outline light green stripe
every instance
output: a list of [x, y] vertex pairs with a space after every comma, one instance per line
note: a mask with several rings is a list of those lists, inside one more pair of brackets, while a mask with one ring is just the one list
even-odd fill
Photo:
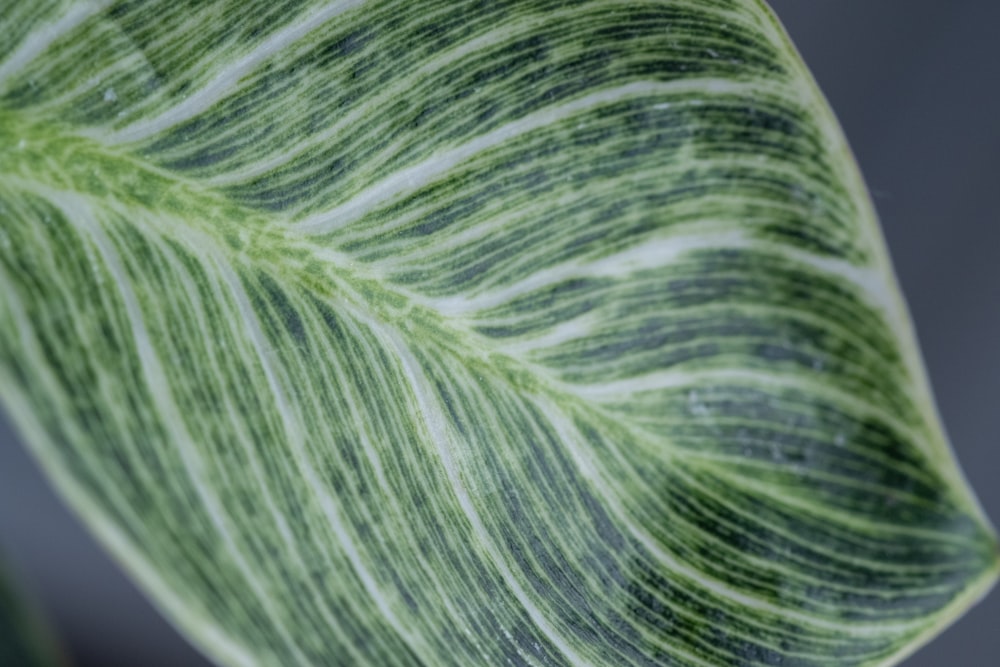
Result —
[[222, 664], [525, 665], [883, 665], [907, 653], [988, 589], [998, 569], [996, 538], [950, 457], [866, 195], [833, 118], [774, 19], [758, 1], [404, 2], [158, 2], [27, 6], [0, 12], [6, 43], [0, 52], [0, 396], [52, 478], [174, 621]]

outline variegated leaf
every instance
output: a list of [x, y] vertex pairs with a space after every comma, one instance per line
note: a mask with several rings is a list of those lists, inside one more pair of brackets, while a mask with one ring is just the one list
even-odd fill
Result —
[[769, 9], [753, 0], [283, 1], [48, 1], [4, 3], [0, 24], [0, 397], [28, 444], [65, 497], [177, 625], [216, 661], [233, 665], [881, 665], [896, 662], [986, 592], [998, 568], [996, 537], [950, 456], [868, 198], [833, 117]]

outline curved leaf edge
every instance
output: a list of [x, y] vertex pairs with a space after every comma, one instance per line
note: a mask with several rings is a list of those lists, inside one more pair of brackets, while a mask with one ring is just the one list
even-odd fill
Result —
[[[988, 530], [997, 544], [997, 531], [971, 486], [953, 449], [942, 419], [927, 371], [915, 326], [893, 265], [883, 229], [879, 220], [873, 200], [864, 182], [861, 168], [832, 107], [780, 19], [766, 0], [755, 0], [774, 29], [773, 38], [790, 52], [789, 60], [799, 69], [799, 82], [803, 90], [803, 97], [809, 99], [819, 127], [826, 132], [831, 145], [839, 146], [841, 174], [858, 204], [858, 209], [866, 218], [862, 228], [870, 232], [870, 248], [889, 289], [892, 323], [909, 370], [914, 379], [923, 411], [932, 418], [932, 422], [940, 435], [939, 448], [931, 452], [940, 468], [951, 480], [954, 490], [961, 492], [980, 521]], [[1000, 568], [999, 559], [993, 569]]]
[[[992, 537], [991, 566], [984, 569], [979, 577], [968, 582], [965, 591], [934, 615], [927, 627], [896, 653], [877, 665], [886, 667], [898, 664], [921, 648], [988, 594], [1000, 577], [1000, 548], [994, 527], [971, 488], [947, 440], [927, 377], [912, 321], [902, 296], [872, 201], [863, 183], [859, 168], [833, 112], [782, 24], [765, 0], [754, 0], [769, 19], [775, 41], [784, 45], [798, 69], [803, 98], [816, 115], [817, 125], [840, 150], [842, 174], [866, 219], [872, 237], [870, 246], [891, 289], [893, 327], [921, 396], [922, 407], [931, 416], [942, 437], [932, 454], [956, 493], [961, 493], [976, 517]], [[229, 665], [257, 665], [257, 659], [221, 631], [213, 619], [195, 614], [163, 581], [154, 568], [61, 463], [61, 459], [43, 427], [34, 419], [31, 408], [13, 388], [17, 384], [0, 368], [0, 401], [20, 437], [61, 500], [91, 531], [102, 546], [121, 566], [162, 612], [164, 617], [215, 663]]]
[[253, 656], [223, 633], [214, 619], [197, 614], [164, 582], [155, 569], [86, 490], [64, 466], [53, 443], [44, 429], [34, 418], [29, 406], [20, 402], [16, 394], [4, 390], [10, 385], [7, 377], [0, 379], [0, 401], [7, 409], [3, 416], [7, 417], [58, 498], [71, 513], [78, 518], [102, 549], [139, 589], [162, 618], [203, 655], [219, 665], [250, 666], [259, 664]]
[[992, 560], [992, 567], [984, 570], [979, 578], [972, 581], [963, 594], [955, 598], [949, 605], [942, 609], [932, 623], [924, 630], [913, 638], [910, 645], [905, 646], [898, 652], [876, 667], [891, 667], [899, 664], [916, 653], [931, 642], [961, 618], [980, 602], [986, 598], [995, 587], [1000, 577], [1000, 547], [994, 540]]

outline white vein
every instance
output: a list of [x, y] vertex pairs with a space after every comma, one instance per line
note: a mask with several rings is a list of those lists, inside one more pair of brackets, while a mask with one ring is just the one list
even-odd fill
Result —
[[839, 277], [854, 286], [860, 295], [885, 314], [891, 327], [900, 335], [900, 323], [906, 321], [905, 314], [901, 314], [898, 300], [894, 298], [886, 274], [880, 267], [873, 265], [859, 266], [841, 258], [817, 255], [806, 250], [789, 246], [782, 246], [774, 251], [799, 263], [807, 265], [820, 273]]
[[[370, 432], [372, 420], [365, 417], [354, 400], [346, 400], [352, 421], [363, 435], [360, 441], [373, 468], [375, 477], [387, 502], [398, 496], [397, 492], [386, 478], [381, 460], [373, 444], [378, 442], [377, 437]], [[346, 387], [356, 381], [343, 367], [337, 350], [333, 349], [327, 337], [320, 337], [318, 342], [322, 347], [335, 387]], [[448, 587], [446, 582], [443, 586], [437, 571], [433, 568], [427, 568], [425, 560], [422, 575], [433, 581], [434, 586], [437, 590], [437, 601], [447, 609], [451, 619], [464, 620], [466, 613], [455, 608], [447, 594]], [[358, 330], [354, 323], [347, 319], [340, 319], [341, 325], [351, 328], [357, 343], [365, 349], [368, 354], [365, 358], [374, 359], [378, 357], [377, 351], [372, 348], [368, 337]], [[377, 324], [361, 315], [349, 306], [346, 310], [356, 317], [359, 323], [363, 323], [377, 337]], [[309, 322], [315, 329], [322, 329], [324, 325], [315, 320], [313, 314], [299, 313], [304, 322]], [[318, 392], [308, 392], [319, 412], [328, 414], [331, 406], [317, 404]], [[405, 509], [392, 500], [398, 511], [398, 516], [405, 516]]]
[[393, 627], [399, 635], [416, 648], [424, 648], [425, 642], [398, 619], [389, 601], [383, 593], [345, 526], [338, 507], [339, 501], [332, 496], [315, 469], [310, 463], [303, 431], [297, 414], [293, 409], [278, 377], [279, 373], [257, 316], [237, 275], [227, 266], [219, 266], [237, 304], [240, 314], [256, 352], [287, 434], [289, 444], [297, 466], [327, 519], [332, 530], [367, 593], [382, 615]]
[[445, 316], [462, 316], [503, 305], [519, 297], [552, 287], [571, 279], [584, 277], [591, 278], [603, 277], [621, 279], [639, 271], [665, 266], [692, 251], [708, 249], [745, 248], [752, 245], [752, 240], [743, 230], [731, 229], [722, 232], [687, 235], [676, 234], [649, 240], [616, 253], [589, 262], [577, 261], [565, 263], [531, 273], [525, 279], [508, 286], [474, 296], [457, 295], [428, 300], [429, 304]]
[[[56, 445], [51, 440], [46, 429], [37, 419], [34, 405], [16, 389], [21, 384], [8, 375], [5, 367], [0, 367], [0, 394], [12, 420], [22, 433], [27, 434], [26, 443], [45, 466], [47, 472], [75, 511], [85, 517], [100, 543], [116, 556], [131, 575], [168, 612], [168, 616], [193, 636], [199, 638], [214, 657], [224, 657], [227, 664], [249, 667], [258, 666], [258, 658], [249, 648], [238, 642], [219, 626], [214, 618], [203, 615], [197, 606], [191, 604], [163, 577], [161, 572], [134, 543], [120, 527], [120, 522], [108, 516], [105, 506], [92, 498], [70, 469], [66, 467]], [[51, 396], [57, 396], [63, 391], [49, 372], [44, 356], [37, 350], [33, 340], [35, 333], [18, 320], [22, 342], [33, 358], [39, 377]], [[115, 489], [110, 488], [105, 491], [114, 498], [119, 512], [132, 516], [129, 505], [119, 499]], [[63, 426], [72, 433], [79, 433], [75, 425], [67, 423]], [[19, 318], [25, 318], [23, 310], [19, 310]], [[9, 292], [4, 297], [13, 297]], [[11, 304], [12, 298], [5, 302]]]
[[[142, 585], [152, 591], [157, 601], [169, 611], [173, 619], [205, 642], [216, 655], [222, 655], [234, 665], [249, 667], [258, 663], [248, 648], [238, 642], [220, 627], [215, 619], [203, 615], [197, 607], [189, 604], [162, 575], [120, 527], [118, 522], [109, 518], [103, 505], [95, 500], [66, 465], [59, 448], [51, 440], [47, 430], [38, 420], [35, 407], [20, 389], [22, 382], [10, 377], [6, 366], [0, 366], [0, 402], [9, 409], [8, 413], [21, 432], [28, 435], [25, 442], [43, 462], [59, 488], [65, 492], [71, 506], [86, 517], [100, 540], [112, 553], [116, 554]], [[0, 262], [0, 292], [5, 296], [0, 301], [0, 315], [7, 311], [17, 331], [20, 342], [32, 361], [32, 366], [48, 397], [58, 397], [65, 394], [60, 382], [53, 376], [47, 357], [39, 348], [35, 328], [20, 302], [18, 294]], [[112, 500], [118, 512], [139, 523], [130, 504], [124, 500], [113, 483], [103, 490]], [[62, 424], [73, 442], [86, 442], [88, 438], [71, 419]]]
[[130, 287], [132, 283], [109, 239], [105, 235], [85, 199], [69, 193], [62, 193], [49, 199], [73, 210], [71, 219], [82, 228], [93, 241], [113, 278], [123, 301], [146, 384], [162, 424], [170, 432], [188, 476], [226, 549], [261, 605], [265, 609], [288, 648], [299, 664], [308, 664], [306, 657], [302, 654], [281, 620], [281, 615], [269, 601], [270, 596], [238, 547], [229, 527], [224, 508], [207, 480], [206, 465], [184, 424], [184, 420], [169, 391], [170, 383], [149, 336], [137, 297]]
[[489, 554], [491, 562], [500, 572], [507, 586], [538, 628], [572, 664], [581, 666], [590, 664], [569, 645], [548, 621], [545, 615], [532, 601], [530, 596], [519, 583], [517, 576], [510, 569], [505, 559], [497, 548], [482, 521], [463, 480], [459, 469], [452, 456], [451, 449], [454, 445], [454, 438], [440, 407], [431, 403], [433, 392], [430, 382], [406, 344], [393, 334], [388, 334], [394, 349], [399, 358], [428, 432], [427, 436], [436, 446], [448, 480], [464, 513], [478, 538], [478, 542]]
[[322, 27], [332, 19], [362, 4], [365, 0], [339, 0], [322, 6], [296, 22], [278, 31], [260, 43], [256, 48], [224, 67], [207, 83], [180, 103], [155, 117], [145, 118], [108, 135], [104, 141], [116, 144], [140, 141], [197, 116], [228, 95], [236, 84], [245, 76], [268, 59], [279, 54], [289, 46]]
[[[846, 626], [842, 621], [834, 621], [777, 605], [741, 592], [723, 582], [696, 569], [675, 557], [661, 547], [658, 541], [651, 537], [631, 519], [630, 513], [619, 501], [619, 493], [626, 498], [631, 492], [610, 492], [617, 487], [617, 481], [604, 474], [600, 487], [604, 489], [601, 495], [605, 500], [609, 510], [638, 542], [669, 571], [688, 581], [693, 582], [723, 599], [729, 600], [750, 609], [762, 611], [780, 617], [793, 619], [803, 624], [834, 631], [843, 631]], [[881, 636], [887, 629], [900, 630], [911, 629], [916, 622], [900, 623], [886, 622], [873, 629], [867, 621], [864, 626], [851, 626], [851, 633], [863, 636]], [[568, 424], [575, 433], [568, 442], [585, 440], [573, 425]], [[675, 474], [682, 474], [681, 469], [675, 468]]]
[[508, 339], [502, 338], [494, 338], [491, 342], [492, 346], [513, 357], [524, 358], [535, 352], [551, 348], [587, 336], [592, 328], [600, 324], [600, 319], [591, 312], [563, 322], [551, 328], [541, 335], [536, 336], [522, 335]]
[[[0, 89], [10, 75], [20, 70], [48, 49], [54, 42], [109, 6], [113, 0], [80, 0], [71, 3], [67, 11], [59, 18], [52, 22], [42, 22], [39, 28], [27, 36], [18, 47], [0, 66]], [[8, 0], [14, 2], [18, 0]]]
[[710, 96], [719, 94], [748, 96], [760, 90], [760, 86], [720, 79], [692, 79], [669, 82], [636, 82], [588, 94], [566, 103], [539, 110], [479, 136], [472, 140], [399, 171], [379, 182], [369, 185], [356, 197], [332, 209], [303, 219], [294, 224], [294, 228], [303, 233], [319, 235], [332, 233], [362, 218], [381, 204], [406, 193], [413, 192], [433, 182], [471, 157], [517, 137], [558, 122], [588, 109], [634, 97], [688, 93]]
[[[252, 437], [242, 425], [247, 421], [234, 408], [231, 397], [226, 395], [226, 411], [229, 416], [228, 423], [234, 430], [236, 437], [249, 461], [251, 472], [263, 497], [264, 503], [278, 530], [295, 565], [302, 574], [308, 572], [308, 567], [299, 547], [299, 541], [295, 538], [284, 514], [279, 510], [259, 458], [253, 448], [248, 445]], [[304, 581], [319, 612], [331, 632], [339, 632], [339, 624], [328, 608], [327, 600], [316, 587], [313, 577], [303, 577], [300, 581]], [[175, 268], [175, 275], [180, 277], [191, 303], [196, 303], [199, 299], [196, 288], [184, 268], [176, 263], [172, 256], [164, 252]], [[203, 318], [203, 309], [197, 308], [195, 312], [198, 319], [198, 328], [204, 332], [209, 332], [210, 328]], [[210, 260], [217, 273], [224, 275], [225, 260], [215, 257]], [[226, 302], [218, 286], [213, 280], [211, 288], [222, 304]], [[354, 649], [346, 638], [343, 644], [349, 650]]]
[[[468, 56], [486, 51], [489, 47], [506, 44], [524, 35], [535, 34], [543, 17], [546, 22], [564, 21], [578, 14], [578, 7], [549, 11], [542, 17], [531, 15], [511, 24], [503, 24], [475, 37], [464, 39], [448, 49], [426, 60], [398, 83], [380, 88], [356, 107], [319, 132], [309, 134], [283, 151], [262, 159], [257, 160], [238, 171], [220, 173], [207, 177], [205, 182], [213, 186], [224, 186], [256, 178], [291, 161], [313, 146], [324, 145], [346, 131], [370, 121], [372, 114], [377, 114], [386, 103], [404, 94], [413, 97], [423, 94], [423, 89], [430, 85], [425, 79], [443, 71]], [[416, 87], [413, 82], [420, 82], [421, 87]]]

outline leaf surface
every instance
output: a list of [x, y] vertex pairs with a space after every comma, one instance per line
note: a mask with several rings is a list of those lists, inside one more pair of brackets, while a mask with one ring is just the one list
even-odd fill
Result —
[[0, 396], [28, 444], [67, 499], [173, 620], [220, 664], [527, 665], [873, 665], [894, 663], [985, 593], [997, 572], [996, 538], [949, 453], [869, 201], [831, 114], [773, 16], [760, 2], [472, 1], [10, 2], [0, 16], [0, 214]]

